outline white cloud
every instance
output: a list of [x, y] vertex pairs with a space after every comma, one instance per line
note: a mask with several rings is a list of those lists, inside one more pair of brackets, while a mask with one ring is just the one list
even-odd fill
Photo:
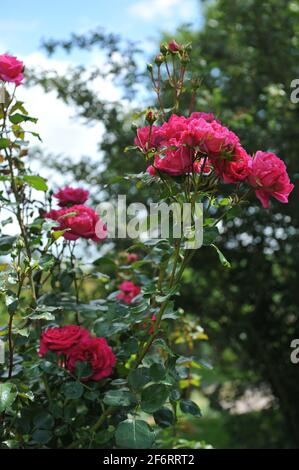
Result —
[[[34, 86], [29, 88], [21, 87], [17, 88], [17, 97], [24, 102], [26, 108], [31, 116], [38, 118], [37, 124], [28, 124], [25, 128], [38, 132], [43, 140], [43, 144], [39, 144], [37, 140], [32, 138], [30, 140], [33, 145], [37, 144], [47, 153], [59, 154], [73, 157], [74, 161], [78, 161], [82, 155], [90, 156], [91, 158], [100, 160], [100, 156], [98, 150], [98, 146], [104, 131], [103, 127], [101, 123], [91, 126], [86, 126], [82, 120], [75, 118], [76, 114], [76, 107], [69, 106], [58, 99], [55, 92], [45, 93], [41, 87]], [[60, 60], [50, 59], [43, 54], [39, 52], [21, 58], [28, 67], [33, 67], [43, 70], [55, 70], [60, 73], [64, 73], [73, 62], [66, 60]], [[120, 99], [120, 92], [111, 82], [100, 79], [94, 80], [93, 89], [97, 91], [107, 99], [112, 101]], [[99, 63], [99, 57], [92, 56], [89, 65]]]
[[157, 18], [158, 20], [162, 18], [169, 20], [175, 18], [180, 18], [181, 21], [185, 21], [192, 20], [198, 11], [196, 1], [194, 0], [150, 0], [152, 1], [144, 0], [139, 0], [132, 4], [129, 8], [130, 14], [142, 20], [147, 21], [151, 21]]

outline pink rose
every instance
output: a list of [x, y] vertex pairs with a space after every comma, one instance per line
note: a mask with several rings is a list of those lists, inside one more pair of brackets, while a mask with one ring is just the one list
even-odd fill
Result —
[[5, 55], [0, 55], [0, 80], [7, 82], [15, 83], [17, 87], [20, 85], [24, 77], [23, 76], [24, 65], [22, 61], [19, 61], [16, 57], [4, 54]]
[[74, 206], [57, 210], [53, 210], [46, 214], [45, 217], [56, 221], [60, 224], [52, 230], [57, 231], [66, 230], [63, 236], [68, 240], [76, 240], [81, 237], [98, 242], [106, 238], [107, 233], [105, 225], [103, 224], [98, 215], [93, 209], [83, 205], [74, 205]]
[[141, 292], [141, 288], [130, 281], [124, 281], [119, 287], [120, 293], [118, 294], [116, 298], [123, 301], [123, 302], [127, 304], [131, 304], [134, 300], [135, 297]]
[[250, 174], [248, 178], [248, 182], [255, 189], [255, 193], [265, 209], [269, 207], [269, 201], [271, 196], [283, 203], [287, 203], [289, 195], [295, 186], [289, 182], [290, 180], [284, 162], [273, 153], [257, 151], [251, 162]]
[[46, 329], [42, 334], [40, 340], [40, 347], [39, 352], [40, 356], [44, 356], [48, 351], [53, 351], [59, 355], [67, 355], [72, 348], [79, 342], [88, 339], [90, 336], [89, 332], [85, 329], [79, 326], [75, 325], [68, 325], [63, 327], [54, 327]]
[[58, 199], [58, 203], [60, 207], [71, 206], [77, 204], [84, 204], [88, 198], [89, 196], [89, 191], [79, 188], [66, 187], [61, 189], [54, 194], [54, 197]]
[[127, 260], [130, 264], [131, 263], [138, 261], [138, 257], [139, 258], [137, 254], [135, 253], [128, 253], [127, 256]]
[[111, 375], [116, 362], [116, 357], [104, 338], [91, 337], [86, 340], [79, 342], [70, 352], [67, 357], [66, 366], [73, 374], [76, 370], [76, 366], [78, 362], [86, 362], [91, 365], [92, 371], [90, 376], [81, 378], [82, 381], [86, 381], [90, 380], [97, 381], [101, 380]]

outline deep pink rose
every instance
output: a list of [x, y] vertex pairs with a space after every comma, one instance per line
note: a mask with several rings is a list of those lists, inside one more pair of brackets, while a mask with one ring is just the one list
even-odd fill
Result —
[[190, 117], [192, 119], [203, 119], [208, 122], [212, 122], [212, 121], [216, 120], [214, 115], [213, 113], [197, 112], [193, 112]]
[[243, 148], [238, 144], [232, 152], [226, 155], [221, 155], [217, 156], [213, 159], [213, 163], [216, 173], [224, 182], [229, 184], [236, 183], [240, 181], [244, 181], [248, 176], [250, 172], [251, 158]]
[[[185, 174], [191, 172], [193, 163], [192, 160], [192, 152], [189, 148], [185, 147], [179, 147], [174, 149], [165, 150], [164, 154], [161, 157], [157, 155], [154, 160], [154, 167], [158, 170], [173, 176], [177, 176]], [[170, 142], [170, 145], [175, 145], [175, 142]]]
[[106, 238], [107, 233], [105, 225], [103, 224], [98, 215], [93, 209], [83, 205], [74, 205], [74, 206], [57, 210], [53, 210], [46, 214], [45, 217], [58, 222], [60, 226], [54, 227], [54, 231], [66, 230], [63, 236], [68, 240], [76, 240], [81, 237], [98, 242]]
[[89, 191], [79, 188], [66, 187], [61, 189], [54, 194], [54, 197], [58, 199], [58, 202], [59, 206], [63, 207], [70, 206], [77, 204], [84, 204], [88, 198], [89, 196]]
[[116, 298], [123, 301], [123, 302], [127, 304], [131, 304], [136, 296], [141, 292], [141, 288], [130, 281], [124, 281], [119, 287], [120, 292], [117, 296]]
[[16, 57], [4, 54], [5, 55], [0, 55], [0, 80], [6, 82], [15, 83], [17, 87], [20, 85], [24, 77], [23, 76], [24, 65], [22, 61], [19, 61]]
[[152, 148], [157, 146], [159, 142], [159, 140], [161, 140], [157, 134], [158, 127], [153, 125], [154, 126], [146, 126], [137, 130], [137, 136], [135, 137], [134, 144], [139, 147], [143, 150], [146, 151]]
[[70, 352], [67, 357], [66, 366], [73, 374], [76, 370], [76, 366], [78, 362], [86, 362], [92, 366], [92, 372], [90, 376], [81, 378], [82, 381], [87, 381], [89, 380], [98, 381], [111, 375], [116, 362], [116, 358], [112, 350], [107, 343], [106, 339], [102, 338], [92, 337], [84, 341], [79, 342]]
[[153, 165], [149, 165], [151, 166], [147, 167], [147, 171], [146, 169], [147, 173], [148, 173], [152, 176], [156, 176], [156, 172], [157, 174], [155, 167]]
[[62, 327], [54, 327], [46, 329], [42, 334], [40, 340], [40, 346], [39, 353], [42, 357], [49, 351], [53, 351], [59, 355], [67, 355], [71, 349], [81, 341], [88, 339], [90, 336], [89, 332], [85, 329], [79, 326], [75, 325], [69, 325]]
[[295, 186], [291, 183], [285, 165], [283, 161], [273, 153], [257, 151], [251, 162], [250, 174], [248, 180], [249, 184], [255, 189], [255, 193], [257, 197], [261, 202], [264, 208], [269, 208], [269, 201], [271, 196], [283, 203], [287, 203], [289, 195]]

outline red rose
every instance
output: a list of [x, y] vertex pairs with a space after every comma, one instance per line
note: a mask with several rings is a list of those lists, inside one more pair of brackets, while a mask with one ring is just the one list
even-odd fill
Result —
[[76, 240], [81, 237], [98, 242], [106, 238], [107, 233], [105, 225], [103, 224], [98, 215], [93, 209], [83, 205], [74, 205], [74, 206], [57, 210], [53, 210], [46, 214], [45, 217], [56, 221], [60, 224], [52, 230], [56, 230], [54, 231], [66, 230], [63, 236], [68, 240]]
[[58, 199], [59, 201], [58, 203], [60, 207], [71, 206], [77, 204], [84, 204], [88, 198], [89, 194], [89, 191], [79, 188], [66, 187], [62, 189], [61, 189], [54, 194], [54, 197]]
[[70, 352], [67, 358], [66, 367], [73, 373], [75, 373], [77, 361], [86, 362], [92, 366], [92, 372], [90, 376], [82, 378], [83, 381], [91, 380], [98, 381], [112, 374], [116, 362], [116, 358], [112, 350], [107, 343], [106, 339], [101, 338], [92, 337], [77, 344]]
[[17, 87], [20, 85], [23, 79], [23, 74], [24, 66], [23, 62], [18, 60], [15, 56], [5, 55], [0, 55], [0, 80], [7, 82], [15, 83]]
[[63, 327], [54, 327], [46, 329], [41, 335], [40, 344], [39, 354], [43, 356], [49, 351], [53, 351], [60, 355], [67, 355], [72, 348], [80, 341], [88, 339], [90, 336], [89, 332], [85, 329], [79, 326], [75, 325], [68, 325]]
[[141, 292], [141, 288], [130, 281], [124, 281], [119, 287], [120, 292], [117, 296], [116, 298], [122, 300], [127, 304], [131, 304], [136, 296]]

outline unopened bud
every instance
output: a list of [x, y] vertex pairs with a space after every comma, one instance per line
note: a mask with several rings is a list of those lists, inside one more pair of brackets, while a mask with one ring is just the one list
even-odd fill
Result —
[[137, 124], [134, 122], [132, 122], [131, 126], [131, 130], [134, 132], [136, 132], [138, 128]]
[[179, 52], [181, 50], [182, 46], [177, 43], [175, 39], [171, 40], [168, 44], [168, 47], [169, 51], [174, 52], [172, 53]]
[[156, 66], [157, 64], [158, 66], [162, 64], [164, 61], [165, 60], [163, 55], [162, 54], [158, 54], [155, 59]]
[[145, 120], [151, 125], [155, 122], [157, 118], [157, 114], [156, 113], [153, 109], [148, 109], [145, 116]]
[[164, 54], [168, 52], [168, 45], [164, 43], [163, 42], [160, 46], [160, 51], [163, 55]]
[[153, 65], [149, 63], [148, 65], [147, 63], [147, 70], [150, 72], [152, 72], [153, 69]]

